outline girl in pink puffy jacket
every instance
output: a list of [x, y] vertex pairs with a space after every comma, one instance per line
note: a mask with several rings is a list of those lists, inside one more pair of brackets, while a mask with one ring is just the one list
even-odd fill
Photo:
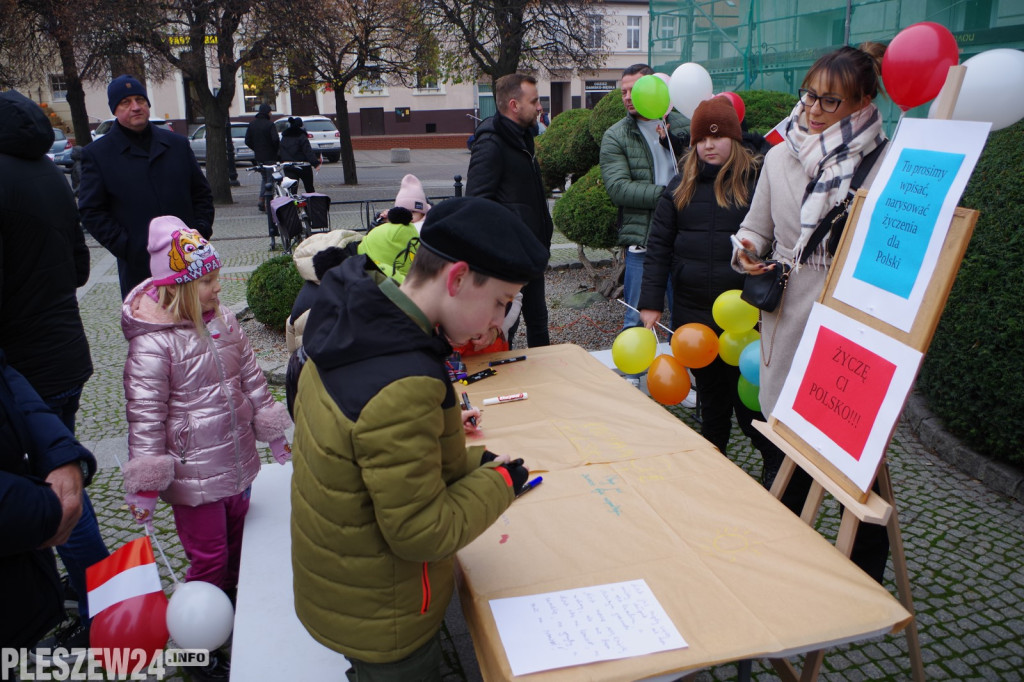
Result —
[[291, 424], [285, 406], [273, 399], [249, 342], [234, 315], [218, 301], [220, 257], [209, 242], [174, 216], [162, 216], [150, 222], [148, 247], [152, 277], [131, 290], [122, 307], [122, 327], [130, 346], [123, 376], [129, 434], [129, 461], [124, 470], [127, 500], [137, 521], [151, 529], [157, 495], [172, 506], [176, 527], [190, 565], [185, 579], [211, 582], [232, 596], [237, 583], [244, 518], [249, 506], [250, 485], [261, 467], [255, 441], [269, 442], [276, 461], [284, 465], [291, 456], [283, 431]]

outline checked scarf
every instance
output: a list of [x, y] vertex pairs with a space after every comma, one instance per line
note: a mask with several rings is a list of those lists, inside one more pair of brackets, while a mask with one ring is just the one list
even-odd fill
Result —
[[[805, 191], [800, 212], [801, 234], [796, 246], [795, 262], [799, 262], [803, 248], [825, 214], [846, 197], [854, 174], [862, 157], [877, 147], [885, 138], [878, 108], [873, 104], [869, 104], [828, 128], [819, 135], [809, 135], [803, 115], [804, 107], [799, 101], [785, 123], [783, 135], [787, 148], [800, 162], [810, 180]], [[808, 263], [825, 265], [824, 239]]]

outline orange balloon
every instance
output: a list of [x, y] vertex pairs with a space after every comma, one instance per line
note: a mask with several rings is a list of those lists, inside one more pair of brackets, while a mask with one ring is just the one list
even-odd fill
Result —
[[647, 378], [647, 386], [651, 396], [658, 402], [665, 405], [676, 405], [683, 401], [690, 392], [691, 384], [690, 378], [686, 369], [677, 359], [667, 354], [662, 354], [655, 358], [648, 369]]
[[673, 355], [683, 366], [691, 368], [702, 368], [712, 363], [719, 353], [719, 342], [717, 334], [709, 326], [698, 323], [689, 323], [681, 326], [674, 332], [670, 342]]

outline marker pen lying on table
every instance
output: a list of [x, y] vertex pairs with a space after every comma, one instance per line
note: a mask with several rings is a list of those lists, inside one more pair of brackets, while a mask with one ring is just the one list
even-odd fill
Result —
[[527, 356], [523, 356], [513, 357], [495, 361], [488, 362], [488, 366], [492, 367], [512, 363], [526, 360]]
[[528, 399], [528, 394], [524, 392], [522, 393], [512, 394], [483, 399], [483, 406], [489, 406], [507, 402], [512, 402]]
[[536, 487], [540, 485], [543, 481], [542, 475], [537, 477], [525, 484], [523, 488], [520, 492], [516, 497], [521, 497]]
[[[472, 409], [468, 396], [467, 392], [462, 392], [462, 408], [467, 411]], [[469, 419], [470, 423], [475, 427], [477, 426], [477, 421], [476, 417], [472, 416]]]

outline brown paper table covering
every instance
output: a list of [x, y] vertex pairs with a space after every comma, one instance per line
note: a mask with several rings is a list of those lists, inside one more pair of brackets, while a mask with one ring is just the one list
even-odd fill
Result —
[[[489, 681], [513, 678], [489, 605], [489, 600], [644, 578], [690, 647], [685, 649], [536, 673], [530, 680], [631, 680], [741, 659], [798, 653], [903, 628], [911, 616], [900, 603], [777, 501], [754, 480], [676, 418], [575, 345], [526, 350], [529, 360], [498, 367], [499, 374], [466, 387], [475, 405], [489, 397], [527, 390], [529, 400], [486, 408], [482, 441], [493, 451], [525, 458], [533, 472], [545, 471], [543, 484], [518, 501], [486, 532], [457, 555], [460, 596], [483, 676]], [[517, 350], [485, 360], [523, 353]]]

